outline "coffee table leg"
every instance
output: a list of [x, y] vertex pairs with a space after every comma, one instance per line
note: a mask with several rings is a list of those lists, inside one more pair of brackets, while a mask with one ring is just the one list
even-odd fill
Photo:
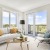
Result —
[[7, 45], [6, 50], [7, 50], [8, 46], [8, 42]]
[[29, 45], [27, 43], [27, 50], [29, 50]]
[[22, 42], [20, 43], [21, 49], [22, 50], [23, 50], [22, 46]]

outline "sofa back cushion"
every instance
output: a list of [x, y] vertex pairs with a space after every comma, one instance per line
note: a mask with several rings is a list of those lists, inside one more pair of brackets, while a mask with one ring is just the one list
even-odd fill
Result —
[[8, 34], [8, 32], [7, 28], [0, 28], [0, 30], [3, 30], [3, 34]]
[[3, 30], [0, 29], [0, 36], [3, 35]]

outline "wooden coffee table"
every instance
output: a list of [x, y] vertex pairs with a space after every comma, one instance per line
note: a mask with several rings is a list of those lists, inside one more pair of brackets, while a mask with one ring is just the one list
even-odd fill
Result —
[[9, 42], [10, 43], [20, 43], [21, 49], [22, 50], [23, 50], [22, 45], [23, 42], [26, 42], [27, 48], [27, 50], [29, 50], [28, 42], [30, 42], [19, 37], [16, 38], [13, 38], [11, 41], [10, 39], [6, 40], [7, 44], [6, 50], [7, 50]]

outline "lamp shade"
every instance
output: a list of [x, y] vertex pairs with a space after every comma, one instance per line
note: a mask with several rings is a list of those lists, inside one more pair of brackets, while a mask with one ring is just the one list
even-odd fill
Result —
[[20, 20], [20, 24], [25, 24], [25, 21], [24, 20]]

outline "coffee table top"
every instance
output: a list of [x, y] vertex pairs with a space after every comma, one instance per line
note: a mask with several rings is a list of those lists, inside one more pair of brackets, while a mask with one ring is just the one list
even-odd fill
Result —
[[5, 41], [9, 43], [14, 43], [25, 42], [29, 42], [27, 39], [27, 37], [22, 37], [24, 38], [16, 37], [18, 38], [14, 38], [11, 40], [9, 39]]
[[13, 41], [15, 42], [19, 41], [17, 42], [26, 42], [27, 41], [27, 37], [22, 37], [24, 38], [16, 37], [18, 38], [14, 38]]

